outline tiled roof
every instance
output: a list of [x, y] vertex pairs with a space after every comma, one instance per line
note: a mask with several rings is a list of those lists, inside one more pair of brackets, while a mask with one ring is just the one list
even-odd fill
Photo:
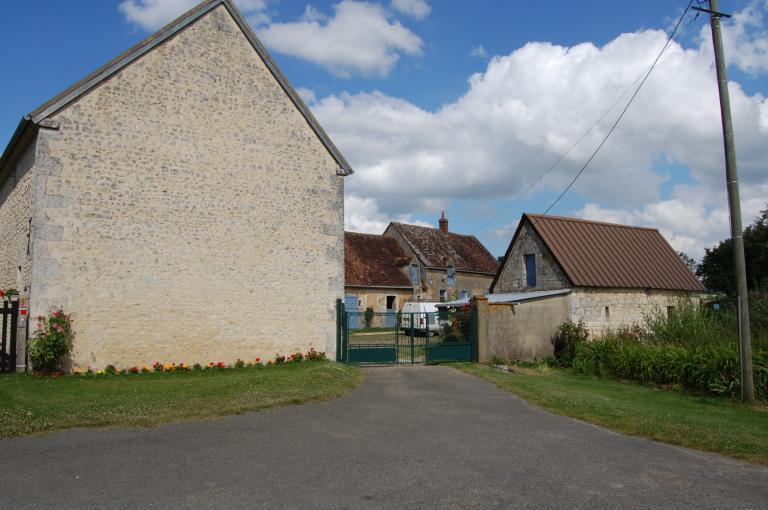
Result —
[[345, 256], [345, 284], [349, 286], [396, 287], [411, 288], [411, 282], [401, 268], [410, 262], [395, 239], [381, 235], [374, 235], [349, 232], [345, 232], [344, 242]]
[[423, 264], [429, 267], [446, 267], [451, 259], [456, 270], [495, 274], [498, 268], [498, 261], [480, 242], [476, 237], [469, 235], [463, 235], [450, 232], [445, 233], [437, 229], [394, 222], [390, 225], [397, 230], [411, 247]]
[[704, 287], [694, 276], [657, 229], [630, 226], [563, 217], [524, 214], [512, 243], [514, 242], [523, 223], [527, 220], [548, 247], [573, 286], [621, 288], [643, 288], [673, 290], [703, 291]]

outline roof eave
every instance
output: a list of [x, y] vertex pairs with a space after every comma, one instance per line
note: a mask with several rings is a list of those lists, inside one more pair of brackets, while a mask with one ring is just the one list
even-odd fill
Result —
[[20, 152], [33, 137], [38, 126], [33, 122], [29, 116], [24, 116], [21, 120], [5, 149], [0, 157], [0, 185], [2, 185], [7, 177], [10, 173], [11, 164]]

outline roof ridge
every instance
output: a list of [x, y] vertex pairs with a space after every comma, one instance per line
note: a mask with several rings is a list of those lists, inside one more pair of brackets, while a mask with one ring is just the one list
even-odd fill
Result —
[[[204, 0], [197, 5], [95, 70], [33, 110], [21, 120], [17, 132], [27, 128], [31, 124], [35, 129], [42, 120], [56, 113], [89, 92], [156, 47], [170, 39], [219, 6], [225, 7], [271, 74], [294, 104], [331, 156], [339, 166], [341, 175], [350, 175], [355, 172], [321, 126], [269, 54], [231, 0]], [[20, 136], [14, 134], [0, 157], [0, 176], [4, 165]]]
[[528, 213], [524, 213], [524, 215], [532, 219], [539, 220], [545, 220], [549, 219], [590, 224], [607, 226], [640, 230], [659, 231], [658, 228], [642, 226], [629, 225], [625, 224], [608, 222], [604, 221], [592, 220], [582, 218], [563, 216]]

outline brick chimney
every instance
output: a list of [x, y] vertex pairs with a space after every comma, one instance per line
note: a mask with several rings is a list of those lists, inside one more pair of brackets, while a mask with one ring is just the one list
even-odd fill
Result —
[[448, 227], [448, 220], [445, 216], [445, 211], [442, 211], [442, 213], [441, 217], [439, 221], [439, 230], [442, 232], [447, 234], [449, 232]]

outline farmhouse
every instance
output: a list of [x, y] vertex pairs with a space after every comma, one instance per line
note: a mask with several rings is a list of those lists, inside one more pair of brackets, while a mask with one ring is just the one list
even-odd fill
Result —
[[395, 312], [401, 309], [403, 303], [411, 299], [413, 295], [413, 287], [405, 271], [409, 266], [411, 261], [393, 238], [380, 235], [345, 232], [344, 246], [345, 262], [345, 305], [348, 312], [363, 311], [370, 307], [375, 313]]
[[486, 330], [488, 342], [481, 346], [481, 358], [496, 355], [509, 359], [528, 359], [550, 355], [552, 351], [549, 339], [561, 323], [567, 320], [584, 322], [592, 337], [598, 337], [609, 331], [642, 322], [646, 314], [656, 310], [666, 313], [674, 309], [682, 298], [694, 298], [705, 289], [683, 263], [678, 255], [656, 229], [613, 224], [571, 218], [524, 214], [515, 232], [500, 268], [491, 285], [491, 293], [483, 304], [487, 317]]
[[453, 299], [470, 297], [487, 293], [498, 267], [498, 261], [482, 244], [475, 236], [458, 234], [448, 231], [448, 220], [443, 213], [439, 221], [439, 229], [394, 222], [389, 224], [383, 235], [395, 239], [410, 261], [406, 268], [413, 291], [413, 301], [444, 301]]
[[146, 364], [156, 360], [188, 363], [261, 357], [312, 347], [333, 354], [335, 347], [334, 303], [344, 292], [343, 178], [353, 171], [273, 61], [230, 0], [207, 0], [24, 117], [0, 160], [0, 286], [18, 288], [33, 317], [60, 308], [73, 315], [75, 333], [73, 367]]

